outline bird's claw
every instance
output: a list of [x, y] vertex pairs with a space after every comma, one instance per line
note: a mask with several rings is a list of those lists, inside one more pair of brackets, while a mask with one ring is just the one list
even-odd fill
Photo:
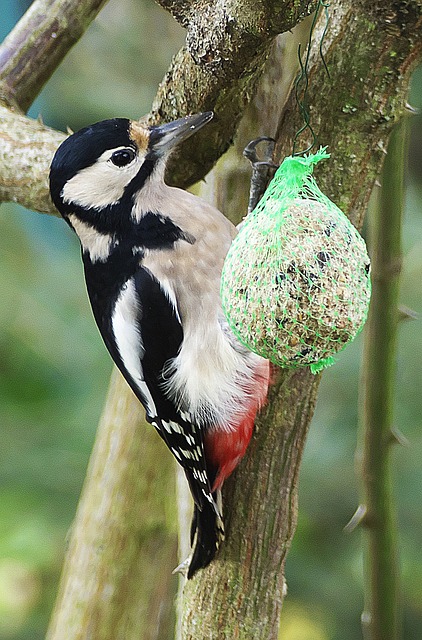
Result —
[[186, 579], [191, 560], [191, 557], [188, 557], [182, 562], [172, 571], [172, 575], [178, 573], [182, 575], [183, 575]]
[[[264, 166], [276, 168], [279, 167], [272, 160], [275, 145], [275, 141], [273, 138], [266, 136], [261, 136], [250, 141], [244, 149], [243, 154], [251, 163], [253, 166]], [[257, 147], [263, 142], [267, 142], [262, 158], [258, 158]]]
[[[249, 142], [243, 151], [243, 155], [248, 158], [252, 165], [252, 172], [248, 210], [248, 214], [252, 211], [258, 203], [264, 192], [268, 182], [271, 170], [279, 167], [274, 163], [272, 158], [275, 146], [275, 140], [267, 136], [261, 136]], [[258, 157], [257, 148], [262, 142], [266, 143], [262, 158]]]

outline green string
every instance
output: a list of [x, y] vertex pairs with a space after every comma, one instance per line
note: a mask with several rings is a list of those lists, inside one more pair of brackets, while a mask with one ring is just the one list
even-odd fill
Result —
[[[296, 156], [303, 155], [311, 151], [317, 141], [317, 137], [310, 123], [310, 114], [307, 102], [309, 83], [308, 69], [314, 29], [321, 9], [324, 8], [326, 23], [320, 40], [319, 49], [320, 57], [328, 77], [330, 77], [329, 71], [322, 51], [322, 47], [329, 23], [329, 15], [328, 11], [329, 3], [325, 4], [322, 0], [319, 0], [313, 19], [309, 35], [305, 63], [303, 64], [301, 56], [301, 46], [299, 43], [298, 52], [298, 56], [300, 68], [300, 72], [295, 82], [295, 97], [299, 112], [303, 119], [304, 123], [302, 127], [297, 131], [293, 141], [293, 145], [292, 156]], [[296, 151], [297, 144], [302, 133], [308, 129], [312, 137], [312, 142], [307, 148], [301, 151]], [[302, 99], [299, 94], [303, 95]]]

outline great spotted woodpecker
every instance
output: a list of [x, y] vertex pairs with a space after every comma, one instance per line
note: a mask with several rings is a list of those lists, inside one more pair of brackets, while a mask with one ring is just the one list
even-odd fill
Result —
[[187, 573], [189, 577], [212, 560], [224, 535], [219, 493], [222, 484], [244, 455], [252, 433], [255, 416], [266, 397], [269, 378], [269, 363], [243, 347], [231, 333], [223, 316], [219, 293], [222, 265], [236, 229], [219, 211], [192, 194], [166, 185], [163, 179], [166, 159], [173, 146], [195, 132], [210, 120], [211, 112], [186, 117], [160, 126], [151, 126], [121, 118], [99, 122], [74, 133], [61, 144], [52, 161], [50, 173], [50, 191], [55, 206], [80, 239], [87, 288], [94, 316], [106, 346], [116, 364], [145, 409], [147, 417], [185, 471], [195, 505], [192, 527], [192, 552]]

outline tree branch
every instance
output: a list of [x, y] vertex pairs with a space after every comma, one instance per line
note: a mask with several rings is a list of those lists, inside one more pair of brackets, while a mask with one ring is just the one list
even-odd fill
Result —
[[48, 183], [49, 167], [55, 151], [66, 135], [45, 126], [41, 123], [13, 111], [0, 104], [0, 202], [11, 201], [43, 213], [59, 215], [50, 198]]
[[0, 46], [0, 99], [25, 113], [44, 85], [69, 51], [82, 35], [90, 23], [108, 0], [35, 0], [28, 10]]
[[[176, 152], [168, 169], [170, 182], [186, 187], [203, 178], [223, 152], [229, 147], [246, 104], [251, 100], [264, 62], [270, 52], [276, 30], [286, 31], [315, 6], [315, 0], [282, 2], [273, 0], [262, 1], [257, 4], [259, 12], [254, 16], [255, 3], [249, 1], [244, 3], [236, 1], [231, 8], [228, 3], [219, 1], [196, 4], [190, 19], [187, 46], [176, 55], [157, 93], [149, 120], [154, 123], [159, 120], [170, 121], [188, 113], [209, 110], [217, 112], [214, 121], [192, 141], [188, 141]], [[49, 213], [55, 213], [46, 190], [48, 171], [54, 149], [64, 139], [62, 135], [31, 121], [28, 122], [0, 107], [0, 137], [5, 143], [4, 157], [0, 157], [0, 200], [18, 202], [30, 208]], [[37, 0], [30, 10], [2, 45], [4, 60], [2, 74], [6, 98], [19, 102], [21, 108], [35, 98], [39, 80], [31, 79], [33, 60], [38, 58], [37, 47], [46, 52], [46, 42], [51, 43], [51, 24], [48, 20], [39, 27], [39, 41], [30, 37], [19, 53], [8, 62], [12, 43], [19, 47], [19, 33], [26, 33], [31, 23], [31, 10], [38, 17], [37, 6], [45, 6]], [[71, 45], [73, 30], [63, 28], [63, 43], [55, 60], [56, 66]], [[47, 65], [48, 72], [39, 71], [40, 76], [46, 79], [54, 67], [44, 55], [39, 60], [40, 67]], [[93, 17], [93, 7], [89, 16], [77, 23], [79, 28]], [[55, 0], [54, 7], [57, 12], [63, 0]], [[101, 2], [97, 0], [92, 6], [99, 10]], [[54, 12], [50, 8], [48, 14], [53, 22]], [[174, 2], [175, 6], [182, 8], [182, 2]], [[70, 2], [64, 2], [64, 7], [69, 10]], [[81, 6], [92, 7], [86, 0]], [[28, 159], [37, 161], [29, 166]], [[20, 134], [21, 126], [24, 135], [22, 141]], [[25, 71], [18, 72], [22, 64]]]
[[316, 7], [316, 0], [282, 2], [274, 0], [215, 1], [199, 0], [190, 5], [186, 47], [179, 51], [158, 90], [150, 116], [150, 122], [171, 120], [181, 114], [214, 109], [215, 119], [193, 140], [189, 140], [176, 151], [169, 164], [168, 175], [173, 183], [186, 187], [202, 178], [230, 145], [245, 107], [250, 101], [256, 90], [256, 83], [262, 72], [262, 67], [271, 50], [274, 38], [279, 33], [288, 31]]
[[[371, 190], [385, 158], [385, 151], [393, 126], [403, 115], [411, 72], [422, 58], [422, 39], [420, 35], [422, 25], [421, 4], [416, 0], [399, 5], [392, 0], [380, 4], [370, 1], [360, 2], [358, 12], [355, 0], [335, 0], [330, 5], [330, 22], [323, 46], [324, 57], [328, 64], [330, 77], [326, 73], [320, 58], [318, 47], [326, 23], [322, 17], [314, 34], [314, 44], [309, 75], [309, 101], [311, 123], [318, 135], [317, 144], [328, 145], [331, 156], [329, 162], [320, 164], [315, 173], [324, 192], [344, 211], [359, 229], [362, 225]], [[279, 123], [279, 131], [283, 134], [276, 151], [282, 157], [291, 153], [293, 137], [303, 123], [297, 109], [295, 97], [292, 92]], [[303, 149], [310, 141], [310, 136], [303, 137]]]
[[402, 257], [401, 250], [401, 230], [404, 201], [403, 172], [405, 152], [405, 123], [403, 118], [391, 137], [383, 169], [381, 189], [369, 219], [373, 290], [365, 337], [363, 371], [364, 391], [363, 423], [365, 434], [365, 441], [363, 461], [363, 478], [366, 511], [365, 522], [369, 549], [366, 555], [367, 581], [365, 612], [362, 617], [365, 635], [374, 640], [395, 640], [400, 637], [397, 534], [397, 527], [392, 486], [391, 454], [394, 437], [392, 432], [397, 342], [399, 288]]
[[[234, 33], [243, 34], [243, 38], [249, 32], [256, 35], [260, 34], [264, 36], [270, 34], [275, 36], [291, 28], [296, 24], [306, 15], [310, 13], [316, 8], [317, 0], [300, 0], [296, 2], [288, 0], [156, 0], [159, 4], [173, 15], [182, 25], [187, 27], [189, 31], [194, 31], [195, 27], [190, 26], [197, 22], [196, 15], [211, 16], [211, 21], [221, 25], [231, 22], [231, 28], [228, 33]], [[204, 42], [214, 39], [215, 35], [210, 28], [203, 33]], [[201, 17], [200, 21], [205, 27], [206, 21]]]

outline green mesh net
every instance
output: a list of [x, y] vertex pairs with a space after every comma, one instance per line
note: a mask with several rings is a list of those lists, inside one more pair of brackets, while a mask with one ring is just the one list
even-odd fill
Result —
[[221, 293], [223, 308], [230, 327], [240, 341], [250, 349], [280, 366], [293, 368], [310, 365], [314, 373], [331, 363], [333, 354], [339, 351], [357, 335], [366, 319], [370, 296], [370, 263], [364, 240], [338, 207], [320, 191], [312, 175], [313, 166], [322, 159], [330, 157], [323, 148], [316, 153], [303, 157], [287, 157], [278, 169], [265, 194], [253, 212], [247, 216], [227, 255], [222, 274]]

